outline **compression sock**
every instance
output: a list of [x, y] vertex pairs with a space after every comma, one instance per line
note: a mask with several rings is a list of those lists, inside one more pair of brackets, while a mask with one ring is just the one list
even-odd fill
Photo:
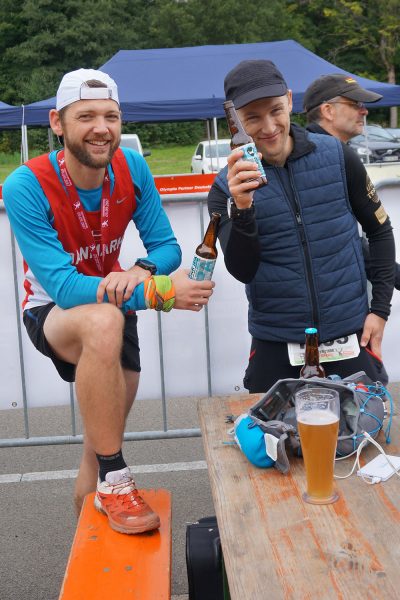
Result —
[[108, 472], [114, 471], [121, 470], [127, 467], [127, 466], [122, 454], [122, 449], [116, 453], [112, 455], [100, 455], [96, 453], [96, 455], [99, 465], [99, 475], [100, 481], [105, 481], [105, 477]]

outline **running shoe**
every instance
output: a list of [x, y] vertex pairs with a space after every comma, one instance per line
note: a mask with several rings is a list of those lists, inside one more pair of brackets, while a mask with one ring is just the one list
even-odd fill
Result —
[[124, 469], [107, 473], [106, 480], [102, 482], [98, 481], [96, 494], [94, 502], [96, 509], [108, 516], [109, 521], [111, 528], [119, 532], [129, 534], [134, 534], [157, 529], [160, 525], [160, 521], [159, 517], [142, 498], [139, 494], [131, 473], [128, 467]]

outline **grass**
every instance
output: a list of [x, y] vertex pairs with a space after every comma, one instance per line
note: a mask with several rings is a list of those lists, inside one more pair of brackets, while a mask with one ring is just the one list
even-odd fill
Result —
[[12, 154], [7, 154], [0, 151], [0, 183], [4, 182], [4, 180], [10, 172], [11, 173], [20, 163], [20, 155], [16, 152]]
[[191, 158], [194, 153], [196, 144], [188, 146], [171, 146], [160, 148], [151, 148], [151, 156], [145, 158], [153, 175], [158, 175], [184, 173], [190, 173], [190, 168]]
[[[190, 173], [190, 168], [191, 158], [195, 149], [195, 144], [188, 146], [171, 146], [160, 148], [151, 148], [151, 155], [145, 158], [153, 175], [158, 175], [184, 173]], [[5, 178], [15, 169], [20, 165], [20, 157], [19, 153], [7, 154], [0, 152], [0, 183], [4, 182]]]

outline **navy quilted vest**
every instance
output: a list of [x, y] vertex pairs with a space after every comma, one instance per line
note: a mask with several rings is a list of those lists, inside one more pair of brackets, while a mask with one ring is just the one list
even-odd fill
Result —
[[[254, 194], [255, 209], [261, 247], [261, 261], [254, 279], [245, 287], [249, 303], [249, 332], [256, 338], [274, 341], [304, 342], [304, 328], [314, 326], [318, 328], [321, 342], [357, 331], [362, 328], [368, 309], [365, 272], [358, 226], [348, 200], [343, 154], [340, 144], [335, 138], [308, 133], [308, 137], [318, 149], [287, 163], [287, 168], [266, 167], [268, 184]], [[218, 177], [218, 184], [228, 193], [225, 168]]]

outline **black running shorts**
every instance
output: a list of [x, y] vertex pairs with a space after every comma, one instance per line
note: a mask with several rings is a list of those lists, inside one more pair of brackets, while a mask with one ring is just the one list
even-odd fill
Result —
[[[71, 382], [75, 381], [75, 373], [76, 365], [63, 361], [56, 356], [47, 341], [43, 331], [44, 323], [50, 311], [56, 305], [53, 302], [46, 305], [40, 306], [25, 310], [23, 314], [23, 321], [29, 336], [36, 349], [51, 359], [63, 381]], [[140, 372], [140, 352], [137, 328], [137, 314], [125, 315], [125, 324], [123, 336], [123, 345], [121, 359], [121, 364], [124, 369]]]
[[[274, 342], [252, 338], [249, 361], [243, 381], [245, 388], [251, 393], [265, 393], [280, 379], [300, 377], [300, 366], [292, 366], [289, 361], [287, 344], [283, 342]], [[336, 374], [343, 378], [362, 370], [374, 381], [381, 381], [385, 386], [388, 381], [388, 376], [383, 364], [379, 359], [364, 348], [360, 348], [360, 354], [355, 358], [346, 360], [321, 363], [327, 375]], [[362, 332], [357, 332], [358, 341], [360, 341]]]

